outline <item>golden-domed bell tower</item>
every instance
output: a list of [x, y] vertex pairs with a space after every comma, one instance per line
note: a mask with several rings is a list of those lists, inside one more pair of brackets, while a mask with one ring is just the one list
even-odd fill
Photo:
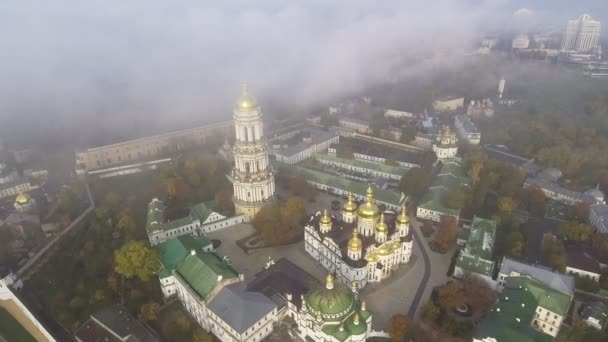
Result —
[[354, 261], [360, 260], [362, 256], [362, 250], [363, 246], [362, 244], [362, 240], [359, 238], [357, 228], [353, 229], [352, 237], [349, 239], [347, 247], [347, 254], [350, 259]]
[[343, 205], [342, 216], [342, 221], [346, 222], [347, 223], [354, 223], [356, 219], [357, 206], [354, 202], [352, 193], [350, 192], [349, 191], [347, 202]]
[[332, 227], [332, 220], [328, 213], [328, 209], [324, 209], [323, 214], [319, 222], [319, 226], [321, 233], [326, 234], [330, 232]]
[[375, 238], [378, 243], [381, 243], [386, 242], [388, 234], [388, 226], [385, 222], [384, 215], [384, 213], [381, 213], [379, 222], [376, 224], [375, 231]]
[[234, 189], [234, 200], [236, 212], [253, 217], [264, 206], [270, 204], [274, 200], [275, 188], [274, 179], [269, 161], [266, 143], [264, 139], [262, 118], [263, 114], [254, 97], [250, 94], [246, 82], [243, 86], [242, 93], [235, 107], [233, 114], [235, 126], [235, 139], [234, 154], [235, 166], [230, 176]]
[[401, 213], [397, 216], [395, 223], [396, 223], [396, 228], [399, 237], [405, 237], [408, 235], [409, 231], [409, 219], [406, 212], [406, 206], [402, 207]]
[[374, 233], [375, 226], [378, 221], [380, 215], [380, 211], [378, 207], [375, 203], [373, 190], [370, 185], [367, 190], [366, 195], [366, 201], [359, 206], [357, 212], [357, 227], [359, 231], [364, 236], [372, 236]]

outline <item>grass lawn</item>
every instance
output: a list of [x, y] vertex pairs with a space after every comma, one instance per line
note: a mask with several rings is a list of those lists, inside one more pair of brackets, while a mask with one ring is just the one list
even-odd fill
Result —
[[27, 342], [31, 341], [35, 342], [36, 341], [14, 317], [7, 312], [4, 308], [0, 307], [0, 336], [10, 342], [11, 341]]

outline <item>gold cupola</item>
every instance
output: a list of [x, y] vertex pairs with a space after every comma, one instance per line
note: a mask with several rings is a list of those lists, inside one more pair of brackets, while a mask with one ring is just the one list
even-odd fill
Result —
[[384, 214], [383, 212], [380, 216], [380, 219], [375, 228], [377, 233], [387, 233], [388, 231], [388, 225], [385, 223]]
[[352, 237], [349, 239], [348, 244], [348, 249], [351, 251], [357, 252], [362, 250], [362, 241], [358, 236], [358, 232], [357, 227], [353, 229]]
[[241, 95], [238, 100], [237, 105], [237, 109], [242, 111], [246, 111], [254, 109], [257, 107], [257, 103], [255, 99], [249, 92], [248, 87], [248, 85], [245, 81], [242, 86], [242, 91]]
[[409, 221], [409, 219], [406, 213], [406, 206], [402, 207], [401, 213], [397, 216], [396, 221], [399, 224], [407, 224]]
[[375, 202], [373, 195], [373, 190], [371, 186], [369, 186], [366, 193], [366, 202], [360, 205], [358, 209], [358, 216], [365, 218], [374, 218], [378, 217], [380, 211], [378, 207]]
[[330, 273], [329, 273], [326, 278], [326, 288], [330, 290], [334, 288], [334, 279], [332, 274]]
[[359, 320], [360, 318], [358, 313], [356, 312], [355, 312], [353, 321], [354, 325], [359, 325]]
[[348, 194], [348, 198], [347, 202], [343, 205], [343, 211], [348, 212], [355, 212], [357, 209], [357, 205], [354, 203], [353, 198], [352, 192], [349, 192]]
[[331, 217], [329, 216], [328, 211], [327, 209], [324, 209], [323, 214], [320, 220], [320, 223], [324, 225], [331, 225], [332, 223]]

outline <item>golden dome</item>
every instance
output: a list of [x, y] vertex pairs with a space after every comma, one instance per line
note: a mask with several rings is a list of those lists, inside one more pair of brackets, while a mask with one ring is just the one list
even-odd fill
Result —
[[241, 96], [239, 98], [237, 103], [237, 107], [239, 110], [243, 110], [245, 111], [253, 109], [257, 107], [257, 103], [255, 99], [252, 95], [249, 94], [248, 87], [247, 83], [243, 83]]
[[351, 251], [355, 251], [355, 252], [363, 250], [362, 249], [362, 241], [358, 236], [358, 232], [357, 228], [354, 228], [353, 231], [352, 237], [349, 239], [348, 244], [348, 249]]
[[320, 220], [320, 223], [324, 225], [330, 225], [332, 222], [331, 218], [328, 213], [327, 209], [324, 209], [323, 214], [323, 215]]
[[356, 205], [353, 201], [353, 197], [351, 192], [349, 192], [348, 195], [348, 200], [343, 206], [343, 210], [347, 212], [354, 212], [357, 210], [357, 206]]
[[21, 193], [16, 197], [15, 202], [21, 205], [25, 205], [26, 204], [29, 202], [30, 198], [29, 194], [25, 193]]
[[380, 216], [380, 221], [377, 223], [375, 228], [377, 233], [387, 233], [388, 231], [388, 226], [385, 222], [384, 218], [384, 214], [383, 212]]
[[332, 274], [330, 273], [329, 273], [326, 278], [326, 288], [329, 289], [333, 289], [334, 285], [334, 279]]
[[366, 202], [360, 205], [358, 209], [358, 215], [364, 218], [376, 218], [379, 214], [379, 210], [378, 206], [373, 202], [375, 202], [373, 196], [373, 190], [370, 185], [367, 190], [366, 195]]
[[358, 313], [356, 312], [354, 315], [354, 319], [353, 321], [354, 325], [358, 325], [359, 324], [359, 320], [360, 318]]
[[403, 207], [402, 208], [400, 215], [397, 216], [396, 220], [398, 224], [407, 224], [409, 221], [409, 219], [406, 213], [406, 209], [407, 208]]
[[384, 256], [389, 255], [392, 251], [392, 250], [391, 246], [387, 245], [382, 245], [378, 250], [378, 254], [382, 256]]

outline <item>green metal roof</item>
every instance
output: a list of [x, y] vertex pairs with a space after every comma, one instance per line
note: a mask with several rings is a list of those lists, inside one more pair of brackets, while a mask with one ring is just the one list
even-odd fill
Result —
[[[276, 168], [283, 168], [289, 171], [291, 173], [303, 177], [305, 180], [334, 187], [346, 191], [350, 191], [361, 197], [365, 197], [368, 185], [366, 184], [350, 180], [318, 171], [295, 165], [291, 165], [276, 161], [272, 161], [272, 165]], [[396, 206], [400, 206], [402, 196], [399, 192], [376, 188], [374, 191], [374, 198], [379, 201], [391, 204]]]
[[492, 257], [495, 241], [494, 241], [496, 229], [496, 225], [494, 221], [481, 218], [475, 216], [472, 223], [466, 249], [469, 254], [479, 256], [482, 258], [489, 259]]
[[214, 253], [198, 253], [194, 255], [188, 255], [176, 268], [174, 272], [178, 274], [197, 294], [201, 299], [205, 299], [218, 283], [218, 276], [222, 276], [225, 279], [238, 277], [238, 273], [234, 269], [227, 261], [222, 259]]
[[193, 250], [198, 253], [204, 253], [203, 249], [212, 244], [209, 240], [203, 237], [199, 238], [195, 238], [190, 235], [185, 235], [167, 240], [153, 247], [159, 252], [163, 268], [159, 273], [159, 277], [162, 278], [169, 276], [176, 266], [184, 260], [191, 252]]
[[552, 337], [534, 329], [532, 324], [536, 309], [539, 306], [564, 316], [567, 312], [572, 298], [566, 294], [553, 290], [541, 282], [529, 276], [519, 276], [515, 277], [507, 277], [505, 287], [496, 304], [482, 322], [475, 336], [479, 338], [492, 337], [501, 342], [552, 341]]
[[313, 289], [305, 296], [308, 307], [314, 312], [320, 311], [323, 314], [337, 314], [354, 307], [355, 301], [353, 294], [350, 290], [343, 285], [337, 283], [334, 288], [328, 289], [323, 286], [319, 286]]
[[339, 324], [326, 325], [321, 329], [325, 334], [330, 335], [334, 337], [340, 341], [345, 341], [349, 337], [353, 335], [359, 335], [364, 333], [367, 329], [366, 320], [369, 314], [366, 315], [367, 311], [365, 312], [360, 311], [359, 314], [360, 317], [358, 326], [354, 324], [354, 312], [347, 318], [343, 322], [344, 330], [340, 332]]
[[205, 203], [199, 203], [194, 205], [189, 208], [190, 212], [188, 216], [182, 217], [168, 222], [164, 221], [163, 213], [165, 208], [162, 202], [155, 199], [148, 204], [147, 224], [146, 228], [148, 232], [170, 230], [190, 224], [198, 219], [202, 224], [213, 211], [207, 207]]
[[422, 198], [418, 206], [424, 209], [440, 212], [446, 215], [459, 216], [459, 210], [444, 207], [442, 201], [443, 196], [447, 190], [442, 188], [433, 188], [428, 191]]
[[383, 163], [379, 163], [364, 161], [356, 159], [349, 159], [330, 156], [326, 154], [316, 154], [315, 157], [316, 159], [331, 162], [343, 164], [355, 167], [359, 167], [362, 168], [390, 174], [401, 176], [406, 172], [406, 169], [396, 166], [388, 165]]
[[457, 260], [456, 265], [458, 267], [471, 272], [487, 276], [492, 277], [495, 265], [495, 261], [488, 260], [467, 254], [461, 253]]

